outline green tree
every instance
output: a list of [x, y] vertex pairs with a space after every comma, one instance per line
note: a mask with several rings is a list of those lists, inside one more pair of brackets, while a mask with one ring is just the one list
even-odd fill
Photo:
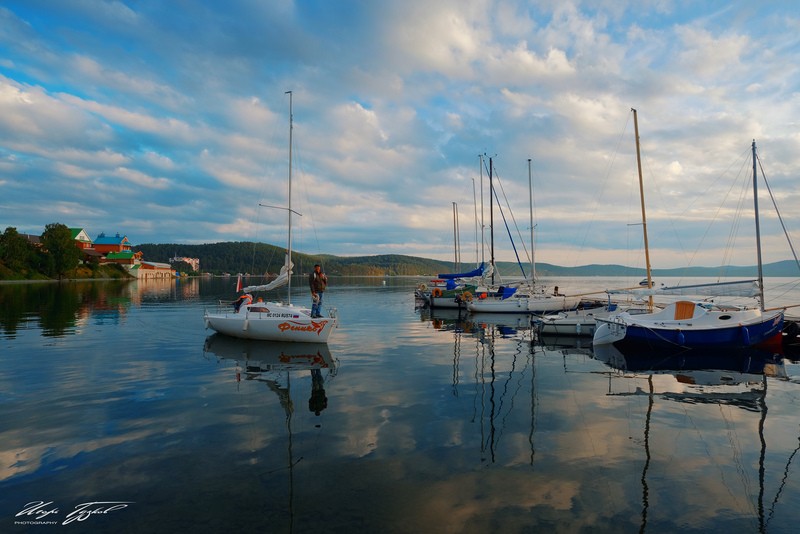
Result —
[[49, 256], [50, 260], [47, 265], [50, 276], [57, 276], [60, 280], [69, 271], [77, 267], [81, 257], [81, 251], [76, 247], [70, 231], [68, 227], [59, 223], [53, 223], [46, 225], [45, 230], [41, 237], [42, 244]]
[[31, 267], [31, 263], [33, 252], [32, 247], [25, 238], [18, 233], [16, 228], [8, 226], [0, 237], [0, 260], [11, 270], [17, 272], [22, 272]]

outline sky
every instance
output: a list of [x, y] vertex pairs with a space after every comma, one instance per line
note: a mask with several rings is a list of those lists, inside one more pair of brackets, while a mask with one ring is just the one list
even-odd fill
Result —
[[[644, 266], [642, 219], [632, 107], [637, 109], [650, 262], [653, 268], [756, 264], [751, 148], [755, 139], [766, 182], [758, 178], [764, 262], [793, 258], [786, 236], [800, 236], [800, 68], [800, 12], [781, 1], [607, 0], [589, 1], [341, 0], [112, 1], [8, 0], [0, 1], [0, 227], [39, 235], [50, 222], [84, 228], [93, 239], [101, 233], [126, 235], [133, 244], [254, 241], [287, 246], [289, 186], [289, 107], [292, 111], [292, 210], [292, 248], [303, 253], [348, 256], [403, 254], [473, 264], [490, 257], [492, 235], [496, 260], [529, 262], [533, 226], [535, 261], [567, 266], [613, 263]], [[489, 158], [497, 201], [489, 210]]]

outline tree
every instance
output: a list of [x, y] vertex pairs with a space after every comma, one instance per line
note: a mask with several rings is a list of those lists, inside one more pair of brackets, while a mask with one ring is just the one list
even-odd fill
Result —
[[46, 225], [45, 230], [41, 237], [42, 245], [51, 258], [46, 267], [51, 271], [47, 274], [54, 275], [61, 279], [69, 271], [77, 267], [81, 257], [81, 251], [76, 247], [70, 231], [68, 227], [59, 223], [53, 223]]
[[31, 267], [32, 252], [32, 248], [28, 241], [18, 233], [16, 228], [12, 227], [7, 227], [2, 235], [0, 235], [0, 260], [11, 270], [17, 272], [21, 272]]

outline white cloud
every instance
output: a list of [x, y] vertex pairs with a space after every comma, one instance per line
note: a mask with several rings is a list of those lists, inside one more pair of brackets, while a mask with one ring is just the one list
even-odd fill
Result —
[[[624, 3], [451, 1], [439, 2], [322, 3], [314, 9], [289, 2], [254, 6], [232, 1], [222, 13], [216, 5], [190, 6], [180, 12], [160, 5], [76, 2], [28, 20], [13, 1], [0, 8], [0, 46], [7, 50], [0, 85], [0, 192], [3, 198], [0, 226], [35, 227], [52, 222], [52, 213], [23, 209], [34, 195], [44, 205], [61, 205], [60, 214], [90, 228], [136, 227], [136, 242], [197, 242], [243, 238], [246, 232], [281, 245], [284, 223], [258, 207], [258, 203], [286, 204], [288, 90], [294, 91], [294, 205], [304, 213], [298, 230], [326, 252], [351, 255], [391, 251], [447, 259], [452, 257], [452, 202], [459, 204], [463, 236], [472, 238], [472, 179], [479, 180], [477, 154], [490, 154], [519, 225], [528, 224], [527, 158], [532, 158], [541, 260], [556, 263], [614, 261], [640, 240], [627, 228], [639, 218], [638, 189], [630, 108], [638, 108], [648, 213], [652, 217], [654, 257], [665, 267], [690, 260], [712, 265], [726, 233], [708, 223], [715, 216], [730, 224], [730, 207], [720, 211], [717, 204], [740, 176], [751, 139], [757, 139], [768, 176], [791, 228], [800, 224], [795, 183], [800, 154], [798, 74], [791, 66], [798, 51], [798, 18], [786, 9], [757, 9], [741, 0], [719, 10], [660, 1]], [[497, 253], [507, 259], [510, 246], [502, 245]], [[708, 232], [704, 249], [696, 243]]]

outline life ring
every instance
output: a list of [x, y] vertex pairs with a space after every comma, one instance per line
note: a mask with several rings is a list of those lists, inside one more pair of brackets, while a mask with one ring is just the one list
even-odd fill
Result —
[[423, 283], [421, 283], [418, 287], [418, 289], [422, 291], [426, 291], [427, 289], [427, 285]]
[[432, 296], [435, 297], [441, 297], [442, 295], [442, 291], [441, 289], [437, 287], [432, 290]]
[[473, 299], [473, 295], [468, 291], [464, 291], [461, 296], [462, 300], [466, 301], [470, 301]]

